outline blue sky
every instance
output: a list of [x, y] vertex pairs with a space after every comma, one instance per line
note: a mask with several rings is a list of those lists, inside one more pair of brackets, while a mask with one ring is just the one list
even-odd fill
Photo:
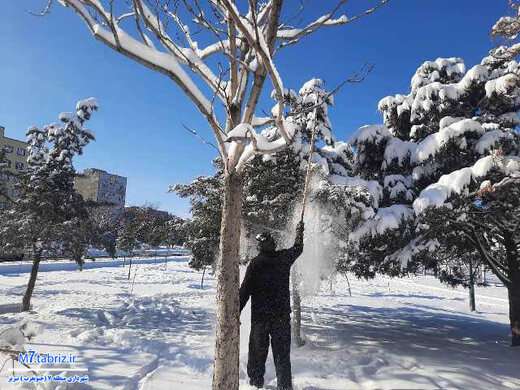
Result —
[[[185, 216], [190, 211], [187, 202], [167, 193], [168, 184], [189, 182], [196, 176], [212, 173], [211, 161], [215, 156], [215, 151], [182, 130], [183, 123], [197, 129], [209, 138], [211, 134], [193, 106], [169, 80], [114, 52], [92, 38], [86, 28], [72, 11], [56, 5], [46, 17], [32, 17], [27, 11], [41, 8], [46, 0], [4, 0], [0, 22], [0, 125], [4, 125], [8, 136], [22, 138], [30, 125], [41, 125], [55, 121], [59, 112], [72, 110], [75, 102], [81, 98], [95, 96], [102, 107], [89, 124], [97, 139], [76, 162], [77, 168], [96, 167], [128, 177], [127, 204], [153, 203], [161, 209]], [[509, 11], [505, 0], [391, 0], [389, 5], [375, 14], [356, 23], [320, 32], [282, 54], [277, 61], [286, 87], [298, 89], [301, 84], [312, 77], [323, 78], [331, 88], [367, 62], [375, 64], [375, 69], [362, 84], [346, 86], [336, 98], [336, 106], [330, 111], [337, 138], [345, 139], [362, 124], [382, 122], [377, 110], [377, 101], [390, 94], [408, 92], [410, 79], [417, 67], [425, 60], [455, 56], [464, 58], [468, 67], [478, 63], [493, 45], [488, 32], [496, 19]], [[319, 4], [332, 1], [307, 0], [309, 12], [319, 8]], [[364, 0], [350, 0], [353, 10], [372, 2]]]

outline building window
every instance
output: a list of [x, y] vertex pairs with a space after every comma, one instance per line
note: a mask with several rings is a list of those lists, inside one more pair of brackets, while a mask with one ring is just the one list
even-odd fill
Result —
[[18, 170], [24, 170], [24, 163], [22, 162], [15, 162], [15, 168]]
[[5, 153], [12, 153], [14, 149], [13, 146], [9, 145], [5, 145], [4, 148]]
[[19, 148], [21, 147], [17, 148], [16, 154], [19, 156], [25, 156], [26, 154], [26, 149], [24, 148]]

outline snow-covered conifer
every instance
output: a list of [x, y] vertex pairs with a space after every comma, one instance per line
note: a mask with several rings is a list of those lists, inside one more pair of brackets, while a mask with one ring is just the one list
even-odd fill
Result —
[[[381, 100], [379, 108], [383, 115], [384, 126], [364, 126], [353, 136], [352, 143], [355, 150], [355, 170], [364, 180], [376, 180], [382, 189], [378, 205], [372, 214], [356, 228], [350, 239], [351, 254], [345, 261], [346, 266], [364, 276], [372, 276], [376, 272], [385, 272], [393, 275], [416, 270], [420, 263], [426, 264], [442, 253], [452, 256], [455, 261], [443, 265], [455, 265], [461, 258], [456, 255], [463, 250], [480, 254], [480, 260], [490, 266], [492, 258], [486, 258], [476, 240], [461, 234], [460, 225], [452, 220], [475, 222], [475, 192], [485, 183], [492, 185], [506, 177], [512, 177], [519, 170], [520, 136], [517, 130], [520, 120], [517, 113], [520, 109], [520, 66], [513, 56], [498, 56], [508, 49], [503, 47], [493, 51], [478, 64], [467, 70], [461, 58], [448, 58], [425, 62], [412, 77], [410, 94], [390, 96]], [[460, 248], [446, 248], [450, 243]]]
[[[76, 111], [72, 114], [60, 114], [61, 123], [48, 125], [42, 128], [31, 127], [27, 132], [28, 150], [27, 169], [20, 177], [20, 181], [17, 186], [18, 196], [6, 214], [5, 222], [2, 226], [2, 247], [8, 251], [29, 251], [33, 265], [28, 285], [23, 301], [23, 310], [29, 310], [31, 297], [35, 284], [39, 266], [43, 253], [52, 251], [59, 247], [61, 251], [74, 248], [75, 259], [81, 263], [81, 256], [76, 254], [83, 252], [87, 243], [82, 240], [83, 251], [79, 249], [77, 240], [80, 231], [84, 230], [84, 223], [87, 217], [86, 206], [82, 198], [74, 189], [74, 178], [75, 172], [72, 163], [74, 156], [82, 153], [85, 146], [93, 139], [93, 135], [83, 126], [97, 108], [97, 102], [91, 98], [77, 102]], [[69, 239], [75, 239], [74, 244], [70, 245]]]

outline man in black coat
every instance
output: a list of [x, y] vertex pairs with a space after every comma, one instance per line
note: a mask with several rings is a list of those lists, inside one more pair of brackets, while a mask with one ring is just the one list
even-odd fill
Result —
[[240, 289], [240, 310], [242, 310], [251, 295], [251, 327], [247, 370], [251, 385], [261, 388], [264, 382], [265, 364], [268, 353], [270, 337], [277, 378], [277, 385], [279, 390], [292, 390], [292, 381], [290, 355], [291, 338], [290, 307], [290, 295], [289, 284], [291, 267], [303, 250], [303, 239], [304, 225], [301, 221], [296, 228], [296, 238], [292, 248], [277, 251], [275, 242], [269, 233], [262, 233], [256, 237], [260, 253], [250, 262]]

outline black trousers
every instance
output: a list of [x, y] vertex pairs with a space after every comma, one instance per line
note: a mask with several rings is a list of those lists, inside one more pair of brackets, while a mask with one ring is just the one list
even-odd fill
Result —
[[291, 342], [291, 325], [289, 316], [252, 321], [249, 343], [249, 350], [247, 370], [251, 385], [258, 387], [263, 387], [265, 370], [265, 365], [268, 353], [269, 343], [269, 338], [271, 341], [271, 346], [275, 365], [277, 380], [277, 386], [278, 390], [292, 390], [292, 380], [290, 354]]

